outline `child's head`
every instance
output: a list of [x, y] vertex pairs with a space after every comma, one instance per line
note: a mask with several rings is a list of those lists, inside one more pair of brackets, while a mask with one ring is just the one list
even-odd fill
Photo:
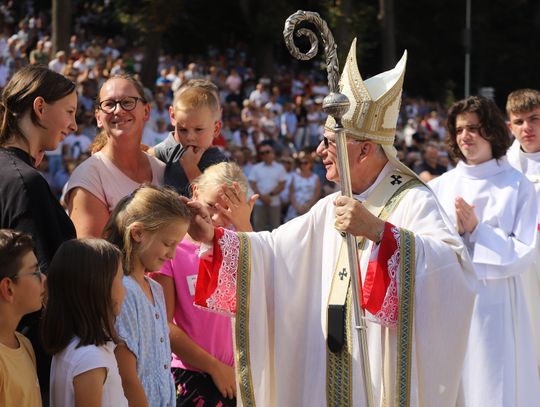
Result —
[[214, 138], [218, 136], [221, 130], [221, 112], [218, 99], [212, 90], [206, 87], [198, 86], [192, 86], [177, 92], [170, 110], [170, 115], [171, 123], [175, 129], [175, 136], [184, 148], [190, 146], [206, 149], [211, 146]]
[[6, 229], [0, 229], [0, 304], [10, 304], [19, 317], [31, 312], [39, 310], [42, 305], [42, 300], [45, 292], [44, 287], [44, 275], [40, 272], [37, 259], [34, 253], [34, 244], [30, 235], [17, 231]]
[[133, 273], [136, 267], [142, 266], [147, 271], [158, 271], [164, 262], [174, 257], [176, 246], [183, 238], [188, 228], [191, 216], [190, 210], [177, 193], [168, 188], [151, 186], [143, 186], [130, 195], [122, 199], [115, 208], [104, 230], [104, 237], [122, 249], [124, 264], [124, 271], [126, 275]]
[[540, 151], [540, 91], [532, 89], [520, 89], [509, 94], [506, 107], [509, 121], [509, 126], [511, 131], [518, 141], [525, 152], [530, 153], [535, 153]]
[[210, 213], [215, 226], [227, 226], [214, 205], [219, 201], [220, 191], [220, 185], [232, 186], [235, 181], [238, 185], [243, 196], [240, 198], [244, 199], [247, 197], [248, 187], [248, 182], [241, 168], [236, 163], [230, 162], [223, 162], [209, 167], [198, 177], [192, 183], [193, 195], [193, 199], [201, 203], [207, 207]]
[[122, 274], [121, 252], [112, 244], [102, 239], [73, 239], [63, 243], [56, 252], [49, 267], [47, 280], [48, 298], [43, 321], [43, 341], [45, 349], [51, 354], [55, 354], [65, 348], [75, 335], [80, 339], [79, 346], [92, 345], [101, 346], [110, 340], [117, 341], [114, 325], [115, 316], [119, 313], [124, 297], [124, 290], [122, 282]]

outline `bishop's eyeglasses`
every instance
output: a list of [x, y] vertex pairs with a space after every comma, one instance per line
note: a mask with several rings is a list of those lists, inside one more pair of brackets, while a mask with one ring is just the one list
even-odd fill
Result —
[[[328, 149], [330, 145], [336, 146], [336, 139], [329, 138], [325, 136], [324, 135], [322, 141], [326, 150], [327, 149]], [[362, 142], [361, 140], [357, 140], [351, 139], [347, 137], [346, 142], [349, 143], [358, 143]]]

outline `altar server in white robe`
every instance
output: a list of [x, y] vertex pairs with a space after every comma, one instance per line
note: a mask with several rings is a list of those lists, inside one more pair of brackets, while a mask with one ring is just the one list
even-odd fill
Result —
[[449, 110], [448, 119], [449, 148], [454, 157], [461, 159], [455, 168], [429, 183], [441, 203], [456, 225], [472, 258], [478, 285], [458, 406], [481, 407], [539, 406], [540, 401], [540, 384], [534, 356], [531, 327], [520, 276], [532, 263], [536, 240], [537, 201], [533, 185], [525, 176], [510, 165], [505, 155], [510, 143], [508, 129], [501, 112], [493, 102], [483, 97], [473, 96], [455, 103]]
[[[533, 89], [520, 89], [509, 94], [506, 107], [510, 129], [515, 139], [508, 152], [508, 159], [510, 164], [527, 176], [534, 185], [538, 202], [540, 202], [540, 91]], [[537, 365], [540, 373], [540, 232], [537, 237], [536, 254], [532, 266], [521, 275], [523, 281], [524, 291], [532, 326]], [[537, 222], [540, 228], [540, 204]]]
[[[342, 120], [345, 128], [354, 200], [335, 194], [323, 198], [307, 213], [271, 232], [241, 233], [211, 228], [204, 222], [205, 212], [195, 216], [190, 235], [212, 243], [212, 258], [203, 257], [196, 286], [196, 303], [211, 310], [234, 313], [237, 381], [239, 405], [276, 406], [364, 406], [364, 388], [357, 334], [354, 330], [349, 286], [343, 336], [333, 329], [329, 338], [328, 320], [336, 321], [327, 312], [333, 284], [337, 285], [345, 273], [335, 265], [344, 240], [340, 232], [347, 231], [365, 240], [359, 261], [363, 280], [362, 305], [368, 317], [367, 328], [370, 368], [375, 405], [455, 406], [463, 363], [474, 298], [472, 265], [461, 240], [429, 189], [406, 167], [397, 160], [393, 145], [406, 61], [406, 53], [394, 69], [363, 81], [356, 65], [356, 45], [354, 41], [340, 82], [341, 92], [348, 96], [352, 106]], [[325, 166], [328, 180], [339, 182], [335, 135], [327, 130], [317, 150]], [[220, 201], [223, 208], [229, 200], [226, 190]]]

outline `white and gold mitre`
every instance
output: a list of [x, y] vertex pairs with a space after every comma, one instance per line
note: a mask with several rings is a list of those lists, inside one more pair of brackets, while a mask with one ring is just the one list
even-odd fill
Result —
[[[406, 50], [394, 69], [381, 73], [364, 81], [363, 80], [358, 69], [356, 55], [356, 40], [354, 38], [339, 82], [340, 92], [348, 97], [351, 107], [342, 118], [342, 123], [345, 130], [350, 136], [372, 141], [382, 145], [393, 145], [401, 100], [401, 96], [407, 55]], [[333, 130], [335, 123], [334, 117], [329, 116], [325, 125], [326, 129]]]

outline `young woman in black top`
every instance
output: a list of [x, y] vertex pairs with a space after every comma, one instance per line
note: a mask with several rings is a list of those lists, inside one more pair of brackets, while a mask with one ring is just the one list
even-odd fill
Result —
[[[54, 150], [63, 139], [77, 128], [75, 118], [77, 107], [77, 96], [74, 83], [63, 76], [41, 66], [30, 65], [16, 72], [3, 90], [0, 105], [0, 228], [13, 229], [30, 233], [36, 245], [36, 253], [41, 271], [45, 272], [55, 252], [63, 241], [76, 237], [75, 229], [71, 221], [51, 191], [46, 181], [35, 168], [36, 164], [43, 156], [44, 151]], [[26, 316], [18, 327], [32, 342], [37, 356], [38, 372], [42, 393], [47, 393], [50, 361], [45, 357], [38, 340], [38, 327], [39, 313]]]

